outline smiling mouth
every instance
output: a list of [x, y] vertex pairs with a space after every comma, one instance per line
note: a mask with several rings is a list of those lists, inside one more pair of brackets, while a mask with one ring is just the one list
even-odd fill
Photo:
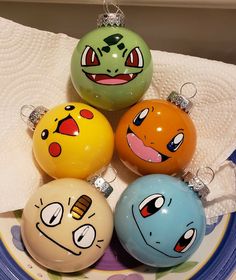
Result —
[[67, 117], [59, 121], [56, 129], [54, 132], [54, 133], [58, 133], [70, 136], [78, 136], [79, 134], [79, 128], [76, 122], [70, 114]]
[[[181, 258], [181, 256], [172, 256], [167, 254], [160, 250], [159, 250], [147, 242], [144, 235], [143, 234], [139, 226], [137, 221], [136, 220], [134, 213], [134, 206], [133, 204], [131, 209], [132, 211], [132, 215], [136, 225], [143, 239], [147, 246], [148, 246], [162, 254], [168, 257], [173, 258]], [[159, 243], [161, 242], [156, 242]]]
[[128, 144], [131, 149], [135, 155], [139, 157], [141, 159], [151, 163], [160, 163], [166, 161], [169, 157], [161, 153], [150, 147], [146, 146], [140, 138], [128, 127], [126, 136]]
[[88, 73], [83, 70], [83, 71], [90, 80], [98, 84], [107, 85], [118, 85], [125, 84], [133, 80], [140, 72], [138, 73], [123, 74], [119, 74], [115, 76], [111, 76], [106, 74], [92, 74]]
[[63, 249], [69, 252], [74, 255], [79, 256], [82, 254], [81, 251], [79, 253], [75, 253], [75, 252], [62, 245], [50, 237], [42, 231], [39, 227], [39, 223], [40, 225], [39, 221], [36, 225], [36, 227], [41, 234], [54, 243]]

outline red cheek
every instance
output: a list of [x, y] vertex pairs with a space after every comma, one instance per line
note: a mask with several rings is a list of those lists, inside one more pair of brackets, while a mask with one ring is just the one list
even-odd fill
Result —
[[60, 144], [56, 142], [52, 142], [49, 146], [49, 154], [53, 157], [58, 157], [61, 153], [61, 148]]
[[80, 115], [84, 118], [88, 119], [92, 119], [94, 116], [92, 112], [86, 109], [82, 109], [80, 112]]

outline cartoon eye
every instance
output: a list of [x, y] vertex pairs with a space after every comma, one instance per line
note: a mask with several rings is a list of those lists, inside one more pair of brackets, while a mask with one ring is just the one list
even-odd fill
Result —
[[73, 238], [75, 245], [81, 248], [86, 248], [90, 247], [93, 243], [95, 239], [96, 235], [96, 234], [95, 230], [93, 226], [89, 224], [85, 224], [73, 232]]
[[76, 108], [74, 107], [76, 106], [71, 105], [67, 105], [65, 108], [65, 110], [70, 111]]
[[95, 66], [100, 65], [100, 62], [98, 57], [96, 53], [93, 49], [92, 47], [88, 46], [86, 46], [83, 52], [81, 59], [81, 66]]
[[154, 194], [146, 198], [140, 203], [139, 208], [141, 215], [145, 218], [154, 214], [160, 210], [163, 205], [165, 201], [165, 199], [163, 195], [159, 194]]
[[167, 144], [167, 148], [172, 152], [175, 152], [181, 145], [182, 144], [184, 139], [184, 134], [182, 133], [177, 134], [173, 139], [172, 137], [172, 140]]
[[195, 240], [197, 235], [197, 233], [196, 229], [192, 228], [188, 230], [187, 230], [180, 238], [176, 244], [174, 248], [175, 251], [180, 253], [184, 253], [185, 252], [191, 247]]
[[59, 224], [60, 224], [63, 214], [63, 207], [61, 203], [55, 202], [49, 204], [43, 208], [40, 215], [41, 215], [41, 219], [46, 226], [53, 227]]
[[137, 115], [133, 121], [134, 125], [139, 126], [140, 126], [148, 114], [149, 113], [149, 109], [147, 108], [144, 109]]
[[144, 66], [142, 53], [140, 49], [138, 48], [140, 47], [136, 47], [132, 49], [128, 56], [126, 60], [125, 65], [131, 67], [140, 67], [140, 68]]
[[41, 134], [41, 138], [44, 140], [46, 140], [48, 138], [49, 132], [47, 129], [44, 129]]

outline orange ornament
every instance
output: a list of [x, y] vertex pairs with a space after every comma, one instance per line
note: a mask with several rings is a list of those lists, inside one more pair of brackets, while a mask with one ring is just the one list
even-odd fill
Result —
[[123, 116], [120, 121], [117, 128], [115, 137], [116, 147], [119, 156], [123, 163], [134, 172], [140, 175], [157, 173], [173, 175], [187, 167], [193, 156], [196, 145], [196, 132], [195, 127], [191, 119], [187, 113], [168, 101], [155, 99], [143, 101], [130, 108]]

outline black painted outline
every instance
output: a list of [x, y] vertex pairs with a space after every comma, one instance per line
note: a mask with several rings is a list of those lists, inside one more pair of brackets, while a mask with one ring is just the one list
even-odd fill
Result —
[[[80, 63], [81, 67], [95, 67], [100, 65], [101, 64], [100, 61], [96, 52], [90, 45], [87, 45], [85, 46], [80, 59]], [[91, 48], [94, 52], [97, 58], [99, 64], [95, 65], [83, 65], [82, 62], [82, 58], [84, 54], [84, 52], [87, 47]]]
[[[84, 224], [82, 225], [72, 232], [72, 237], [74, 244], [78, 247], [83, 249], [87, 249], [91, 247], [93, 244], [96, 238], [97, 232], [96, 234], [96, 230], [93, 225], [89, 224]], [[93, 228], [95, 233], [94, 239], [93, 240], [91, 244], [87, 247], [83, 247], [78, 245], [75, 241], [75, 235], [74, 233], [79, 229], [82, 227], [85, 227], [83, 226], [88, 226]]]
[[[183, 131], [178, 133], [173, 137], [172, 138], [169, 142], [168, 142], [166, 146], [169, 151], [173, 153], [177, 151], [183, 143], [185, 138], [185, 136], [183, 132]], [[181, 141], [179, 145], [178, 143], [179, 147], [178, 145], [177, 148], [175, 150], [171, 150], [168, 148], [168, 144], [172, 141], [173, 141], [174, 138], [178, 135], [180, 134], [183, 134], [182, 143]]]
[[[137, 45], [136, 47], [135, 47], [131, 50], [127, 56], [125, 63], [125, 66], [135, 68], [144, 68], [144, 59], [143, 54], [141, 50]], [[139, 49], [140, 52], [142, 57], [143, 65], [141, 66], [133, 66], [127, 65], [127, 61], [132, 51], [136, 49], [136, 48]]]
[[[142, 217], [145, 218], [147, 218], [155, 214], [161, 209], [165, 202], [166, 201], [164, 196], [162, 196], [164, 195], [159, 193], [155, 193], [153, 194], [152, 194], [143, 199], [141, 203], [139, 204], [138, 208]], [[161, 207], [156, 210], [157, 211], [153, 213], [149, 213], [151, 214], [147, 216], [143, 216], [141, 213], [142, 209], [151, 201], [154, 199], [156, 199], [160, 197], [161, 197], [165, 200], [164, 201]], [[140, 206], [145, 200], [151, 196], [152, 196], [154, 195], [160, 195], [157, 197], [152, 199], [152, 200], [149, 200], [149, 202], [145, 204], [145, 205], [140, 211]]]
[[48, 239], [57, 245], [61, 248], [73, 254], [74, 255], [79, 256], [83, 253], [81, 251], [78, 253], [76, 253], [62, 245], [50, 237], [42, 231], [39, 227], [39, 223], [40, 225], [39, 221], [37, 224], [36, 222], [36, 227], [40, 233], [41, 233]]
[[[145, 160], [138, 156], [132, 149], [130, 144], [129, 143], [127, 136], [128, 134], [132, 133], [139, 139], [143, 142], [143, 140], [142, 140], [138, 137], [136, 133], [134, 133], [130, 127], [131, 126], [128, 126], [126, 134], [126, 141], [128, 146], [134, 155], [141, 160], [143, 160], [145, 162], [152, 164], [160, 164], [165, 161], [169, 159], [170, 158], [172, 157], [167, 156], [162, 153], [151, 147], [154, 150], [162, 156], [162, 161], [160, 162], [150, 162], [147, 160]], [[149, 146], [144, 145], [144, 146], [149, 147]]]
[[[40, 214], [40, 218], [43, 224], [48, 227], [54, 227], [60, 224], [61, 224], [61, 220], [62, 220], [64, 212], [64, 208], [62, 204], [59, 202], [54, 201], [56, 202], [52, 202], [48, 204], [43, 208], [41, 209]], [[48, 207], [50, 205], [55, 204], [55, 203], [59, 204], [62, 208], [62, 212], [61, 217], [58, 223], [54, 225], [50, 225], [46, 224], [42, 217], [42, 213], [44, 209]]]
[[138, 229], [146, 245], [150, 247], [156, 251], [157, 251], [162, 254], [168, 256], [166, 257], [175, 258], [180, 258], [183, 256], [172, 256], [167, 254], [162, 251], [159, 250], [148, 243], [145, 238], [139, 226], [137, 221], [136, 220], [134, 213], [134, 206], [133, 204], [131, 209], [133, 218]]

